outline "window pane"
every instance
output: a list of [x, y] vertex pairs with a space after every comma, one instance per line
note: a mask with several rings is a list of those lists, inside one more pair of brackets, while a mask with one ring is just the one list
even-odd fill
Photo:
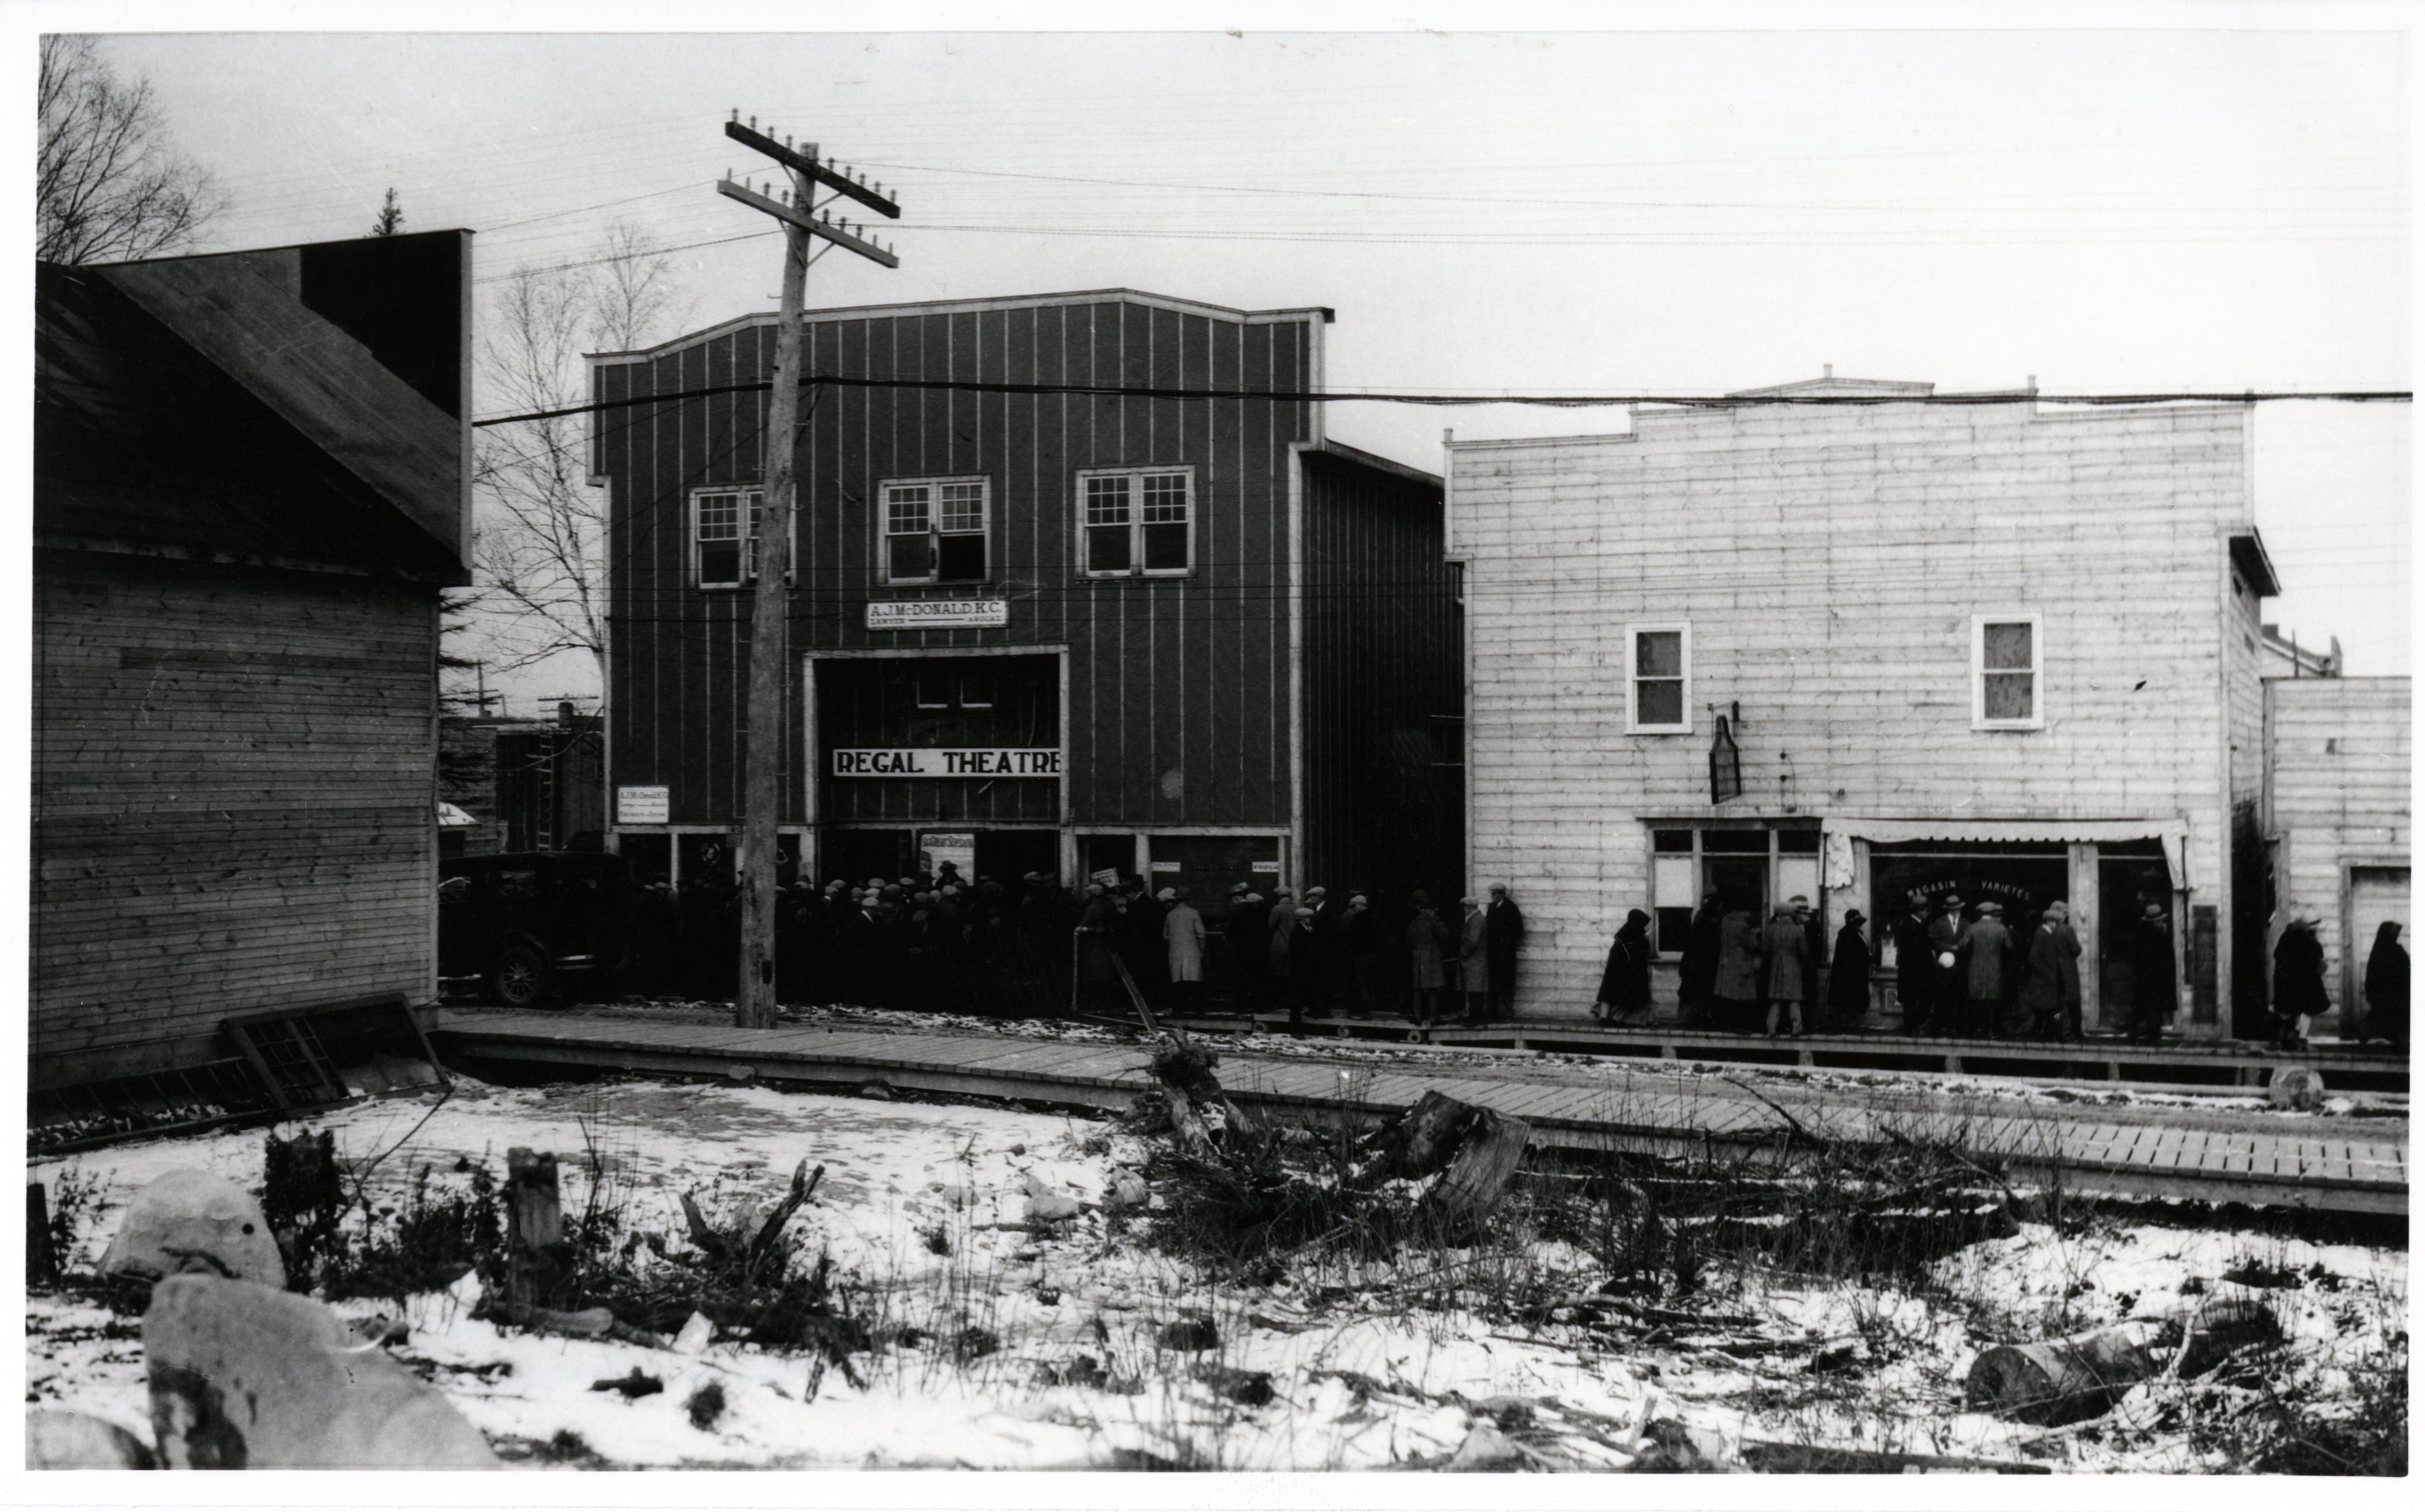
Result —
[[964, 708], [990, 708], [994, 702], [992, 672], [988, 669], [974, 669], [962, 672], [960, 680], [960, 706]]
[[1645, 725], [1679, 725], [1683, 723], [1683, 685], [1680, 679], [1643, 679], [1636, 683], [1636, 722]]
[[1672, 829], [1653, 830], [1653, 847], [1655, 852], [1673, 854], [1689, 854], [1693, 848], [1691, 830]]
[[1681, 907], [1689, 909], [1695, 902], [1694, 861], [1689, 855], [1655, 857], [1653, 868], [1653, 902], [1660, 907]]
[[1662, 955], [1679, 955], [1688, 947], [1694, 908], [1663, 907], [1655, 908], [1657, 929], [1657, 952]]
[[930, 575], [930, 538], [923, 533], [913, 535], [894, 535], [887, 539], [887, 574], [891, 581], [927, 581]]
[[1086, 523], [1092, 525], [1126, 524], [1130, 518], [1130, 480], [1125, 476], [1091, 477], [1086, 480]]
[[1781, 829], [1776, 832], [1776, 848], [1780, 854], [1816, 854], [1820, 848], [1820, 832], [1815, 829]]
[[2032, 668], [2033, 626], [2026, 621], [1986, 624], [1983, 628], [1983, 667], [1991, 670], [2027, 670]]
[[938, 579], [943, 581], [972, 581], [983, 579], [987, 574], [987, 539], [982, 533], [944, 535], [938, 538]]
[[954, 484], [941, 487], [939, 528], [945, 532], [983, 531], [985, 525], [985, 490], [983, 484]]
[[951, 706], [951, 676], [948, 672], [928, 668], [921, 668], [915, 676], [915, 700], [919, 708], [945, 708]]
[[887, 531], [891, 534], [924, 534], [930, 527], [928, 490], [923, 487], [891, 489], [887, 491]]
[[1641, 632], [1635, 637], [1635, 674], [1642, 677], [1680, 678], [1683, 671], [1680, 632]]
[[1987, 673], [1984, 678], [1984, 716], [1991, 720], [2017, 720], [2034, 718], [2033, 676], [2028, 673]]
[[1187, 476], [1180, 475], [1148, 475], [1144, 480], [1144, 519], [1148, 523], [1185, 522], [1188, 515]]
[[1183, 523], [1146, 524], [1141, 531], [1144, 537], [1145, 566], [1148, 571], [1184, 570], [1188, 565], [1188, 526]]
[[1106, 527], [1097, 526], [1087, 529], [1087, 569], [1091, 571], [1126, 571], [1131, 564], [1131, 532], [1126, 524]]
[[738, 541], [703, 541], [699, 548], [699, 579], [702, 584], [716, 585], [733, 584], [740, 581], [740, 552]]
[[739, 495], [727, 493], [700, 495], [698, 504], [698, 534], [700, 541], [738, 539]]
[[1704, 830], [1702, 837], [1703, 853], [1735, 853], [1766, 856], [1771, 848], [1770, 833], [1765, 830], [1749, 829], [1745, 830]]

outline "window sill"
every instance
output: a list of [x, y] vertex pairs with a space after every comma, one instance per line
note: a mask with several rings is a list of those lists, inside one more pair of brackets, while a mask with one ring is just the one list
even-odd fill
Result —
[[1080, 571], [1080, 581], [1106, 583], [1152, 581], [1186, 580], [1197, 575], [1194, 569], [1141, 571], [1099, 572]]
[[1689, 735], [1694, 732], [1690, 725], [1669, 726], [1638, 726], [1629, 725], [1624, 732], [1630, 736], [1638, 735], [1652, 736]]
[[1974, 720], [1972, 727], [1974, 732], [2011, 733], [2038, 732], [2045, 728], [2043, 720], [2020, 721], [1989, 721]]

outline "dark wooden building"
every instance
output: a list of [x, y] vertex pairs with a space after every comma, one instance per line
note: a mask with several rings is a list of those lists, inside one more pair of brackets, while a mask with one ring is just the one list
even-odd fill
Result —
[[438, 589], [465, 581], [470, 233], [444, 233], [113, 265], [38, 268], [34, 555], [35, 626], [30, 1054], [35, 1088], [175, 1068], [226, 1053], [220, 1026], [228, 1016], [393, 992], [426, 999], [434, 984], [434, 780]]
[[[1118, 290], [811, 313], [809, 373], [876, 380], [1018, 385], [1036, 392], [826, 385], [805, 398], [786, 717], [785, 850], [806, 844], [817, 876], [901, 876], [923, 851], [984, 875], [1123, 873], [1190, 887], [1213, 917], [1233, 879], [1456, 891], [1462, 829], [1458, 580], [1443, 559], [1439, 479], [1326, 440], [1317, 401], [1327, 310], [1248, 312]], [[652, 871], [726, 864], [737, 820], [765, 394], [762, 389], [634, 405], [632, 399], [763, 382], [772, 369], [776, 316], [734, 320], [649, 350], [593, 357], [596, 475], [612, 489], [608, 783], [618, 846]], [[1052, 392], [1069, 386], [1245, 393], [1199, 399]]]

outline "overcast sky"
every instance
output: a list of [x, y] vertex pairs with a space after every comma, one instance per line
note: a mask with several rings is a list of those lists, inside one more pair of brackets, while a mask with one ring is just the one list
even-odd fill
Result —
[[[725, 168], [763, 173], [718, 128], [734, 106], [898, 187], [900, 270], [831, 256], [811, 275], [812, 306], [1129, 286], [1244, 308], [1332, 305], [1328, 373], [1335, 386], [1445, 391], [1715, 392], [1837, 374], [2062, 392], [2408, 387], [2410, 380], [2410, 115], [2401, 37], [2299, 30], [1181, 34], [120, 36], [106, 49], [120, 68], [148, 74], [181, 141], [234, 196], [217, 246], [269, 245], [361, 233], [393, 185], [413, 229], [475, 228], [481, 277], [581, 260], [618, 217], [674, 243], [701, 325], [774, 305], [779, 245], [763, 219], [712, 192]], [[2268, 613], [2308, 643], [2338, 635], [2354, 673], [2409, 671], [2409, 409], [2269, 405], [2258, 418], [2258, 519], [2288, 589]], [[1441, 427], [1472, 437], [1621, 429], [1622, 410], [1437, 410], [1352, 403], [1332, 409], [1339, 439], [1436, 471]]]

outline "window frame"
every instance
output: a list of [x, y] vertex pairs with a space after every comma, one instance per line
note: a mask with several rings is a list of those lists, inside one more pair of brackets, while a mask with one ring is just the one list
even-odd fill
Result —
[[[1078, 471], [1074, 478], [1075, 563], [1080, 577], [1099, 581], [1116, 581], [1141, 577], [1166, 578], [1192, 576], [1196, 567], [1195, 549], [1200, 507], [1196, 467], [1192, 464], [1084, 469]], [[1087, 481], [1100, 477], [1125, 477], [1131, 481], [1131, 517], [1128, 523], [1130, 548], [1128, 566], [1114, 570], [1097, 570], [1089, 567], [1090, 529], [1087, 520]], [[1157, 476], [1179, 476], [1184, 480], [1187, 515], [1185, 525], [1186, 561], [1179, 568], [1150, 568], [1146, 565], [1145, 536], [1146, 479]]]
[[[1693, 653], [1691, 624], [1685, 620], [1629, 622], [1624, 628], [1623, 675], [1625, 687], [1626, 733], [1660, 735], [1694, 733], [1692, 693]], [[1637, 671], [1639, 639], [1644, 634], [1679, 634], [1679, 702], [1680, 723], [1646, 723], [1640, 716], [1639, 685], [1642, 680]]]
[[[717, 592], [746, 590], [757, 586], [756, 557], [757, 522], [764, 507], [767, 490], [762, 482], [699, 486], [689, 491], [686, 526], [689, 574], [694, 589]], [[735, 494], [741, 496], [749, 529], [738, 539], [743, 571], [737, 581], [707, 581], [703, 568], [703, 542], [700, 535], [701, 514], [704, 502], [709, 496]], [[787, 585], [796, 582], [798, 559], [797, 541], [798, 509], [792, 510], [790, 522], [791, 569], [786, 575]]]
[[[2046, 695], [2044, 616], [2040, 611], [2013, 611], [1974, 615], [1971, 619], [1970, 660], [1973, 731], [1983, 732], [2026, 732], [2045, 729]], [[2031, 629], [2032, 660], [2028, 669], [2032, 697], [2030, 716], [2021, 719], [1992, 718], [1987, 715], [1986, 680], [1990, 670], [1984, 665], [1985, 633], [1990, 626], [2027, 624]], [[1998, 668], [1998, 674], [2010, 674], [2018, 668]]]
[[[996, 555], [992, 549], [993, 494], [990, 475], [954, 475], [891, 477], [879, 479], [875, 486], [874, 518], [875, 584], [887, 587], [954, 587], [981, 586], [992, 582], [996, 574]], [[982, 529], [976, 532], [956, 531], [951, 535], [979, 535], [985, 543], [985, 573], [972, 578], [941, 577], [941, 499], [930, 498], [926, 538], [929, 543], [929, 571], [923, 577], [896, 577], [891, 574], [891, 543], [895, 535], [890, 529], [890, 494], [893, 489], [922, 487], [937, 490], [955, 485], [973, 485], [981, 489]]]

